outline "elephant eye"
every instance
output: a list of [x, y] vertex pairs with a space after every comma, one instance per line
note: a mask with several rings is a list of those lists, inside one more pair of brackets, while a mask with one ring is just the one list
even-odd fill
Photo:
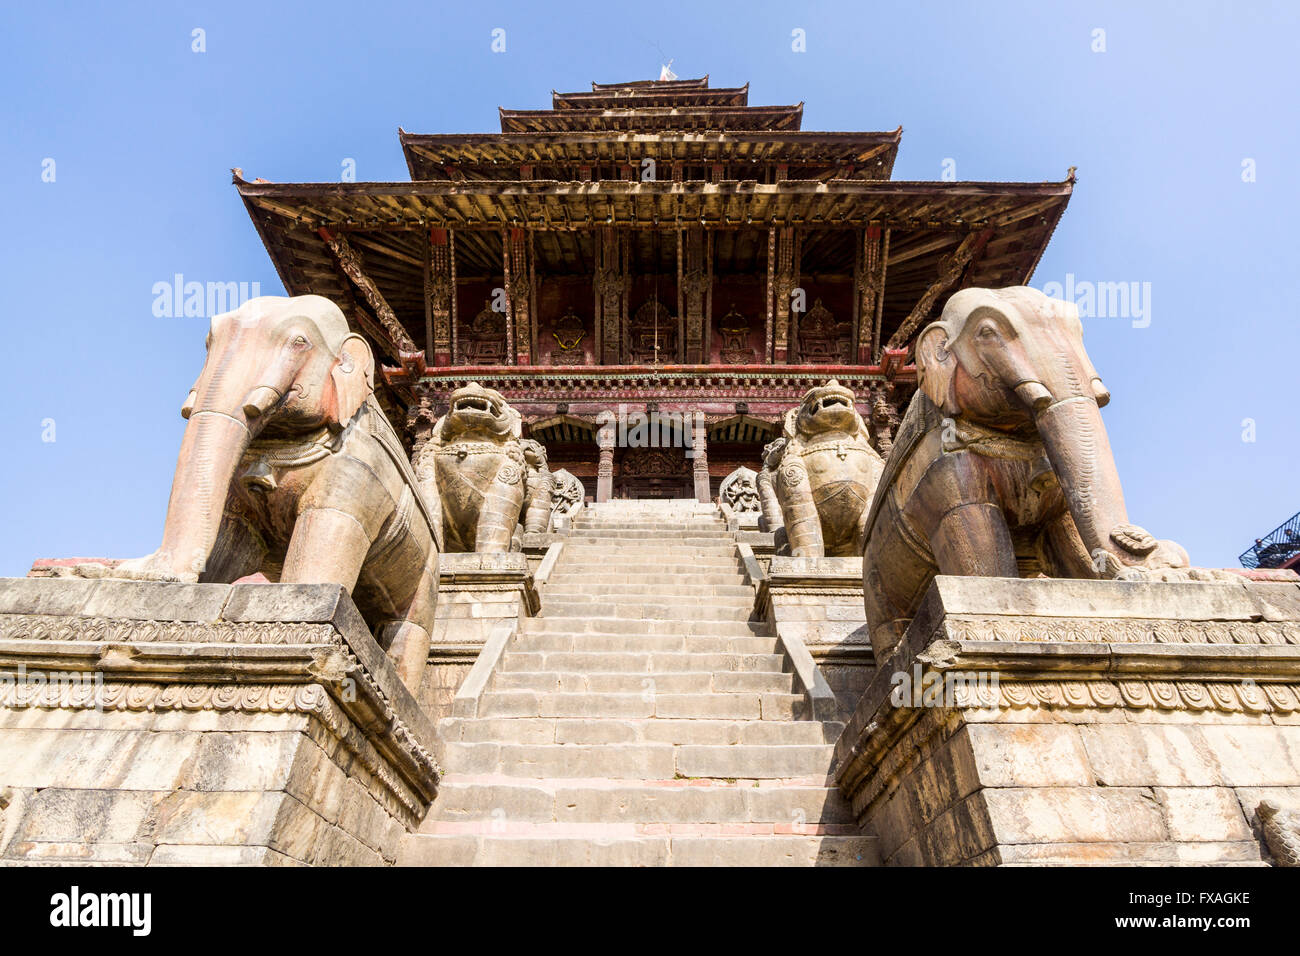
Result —
[[304, 335], [298, 334], [293, 340], [291, 344], [295, 349], [302, 350], [310, 347], [310, 342]]
[[979, 338], [987, 340], [998, 338], [998, 333], [995, 327], [989, 325], [985, 325], [979, 330], [978, 335]]

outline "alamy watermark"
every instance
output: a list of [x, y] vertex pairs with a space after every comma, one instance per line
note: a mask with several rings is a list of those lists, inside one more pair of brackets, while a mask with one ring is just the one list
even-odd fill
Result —
[[152, 285], [152, 315], [161, 318], [209, 318], [235, 309], [250, 299], [261, 296], [260, 282], [211, 282], [187, 281], [182, 273], [176, 273], [170, 281], [159, 281]]
[[20, 664], [14, 672], [0, 672], [0, 698], [12, 707], [40, 706], [55, 701], [73, 701], [102, 713], [104, 706], [103, 675], [101, 671], [54, 671], [28, 670], [25, 664]]
[[1130, 319], [1133, 328], [1147, 328], [1151, 323], [1151, 306], [1152, 284], [1148, 282], [1129, 281], [1101, 282], [1077, 279], [1073, 273], [1067, 273], [1064, 283], [1052, 281], [1042, 284], [1041, 291], [1046, 295], [1074, 303], [1078, 308], [1080, 318], [1107, 318]]
[[931, 671], [924, 673], [921, 663], [915, 663], [911, 671], [895, 671], [891, 677], [893, 688], [890, 699], [893, 706], [900, 708], [940, 707], [945, 708], [965, 707], [983, 709], [997, 706], [999, 678], [997, 671], [964, 672], [960, 671]]

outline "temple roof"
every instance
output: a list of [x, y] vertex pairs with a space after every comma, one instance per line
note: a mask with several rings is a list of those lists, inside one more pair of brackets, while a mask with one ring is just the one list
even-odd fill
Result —
[[542, 132], [572, 130], [799, 130], [801, 124], [803, 103], [792, 105], [770, 106], [634, 106], [614, 108], [579, 108], [552, 110], [514, 110], [499, 107], [501, 132]]
[[889, 178], [901, 138], [901, 127], [889, 132], [654, 131], [610, 132], [589, 130], [580, 131], [486, 134], [418, 134], [398, 131], [412, 179], [518, 179], [520, 166], [534, 166], [533, 178], [559, 178], [546, 173], [584, 165], [620, 163], [637, 166], [648, 157], [658, 162], [754, 164], [756, 169], [780, 163], [790, 167], [790, 178], [804, 178], [798, 167], [817, 167], [809, 173], [816, 178]]
[[589, 91], [563, 93], [552, 91], [552, 109], [615, 108], [658, 106], [719, 106], [742, 107], [747, 105], [749, 85], [727, 88], [682, 87], [672, 82], [657, 82], [643, 85], [609, 85]]

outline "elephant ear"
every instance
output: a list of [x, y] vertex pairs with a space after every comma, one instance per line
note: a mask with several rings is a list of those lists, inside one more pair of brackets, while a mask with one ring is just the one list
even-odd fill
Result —
[[374, 390], [374, 358], [369, 346], [359, 335], [351, 334], [341, 343], [335, 363], [330, 373], [333, 387], [333, 402], [328, 413], [329, 424], [335, 428], [342, 428], [355, 416], [363, 403]]
[[951, 328], [940, 320], [929, 325], [918, 336], [915, 349], [919, 385], [932, 403], [947, 415], [956, 416], [959, 412], [950, 396], [950, 388], [957, 366], [956, 355], [950, 350]]

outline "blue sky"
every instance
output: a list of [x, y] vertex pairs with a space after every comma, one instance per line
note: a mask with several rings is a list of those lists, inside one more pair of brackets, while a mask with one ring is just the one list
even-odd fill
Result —
[[[178, 273], [192, 280], [260, 282], [264, 294], [283, 290], [229, 181], [230, 166], [275, 181], [334, 181], [350, 157], [361, 180], [407, 179], [396, 132], [492, 132], [498, 105], [545, 109], [551, 89], [583, 89], [592, 81], [653, 78], [666, 56], [681, 77], [710, 73], [715, 85], [751, 84], [751, 104], [805, 102], [805, 129], [905, 129], [894, 177], [937, 180], [952, 159], [958, 179], [1056, 181], [1078, 166], [1077, 192], [1032, 282], [1150, 282], [1150, 324], [1138, 329], [1128, 317], [1085, 320], [1085, 343], [1115, 398], [1105, 414], [1133, 521], [1184, 544], [1198, 564], [1230, 567], [1244, 547], [1300, 509], [1296, 482], [1299, 333], [1294, 291], [1300, 125], [1291, 101], [1300, 85], [1295, 51], [1300, 5], [1232, 3], [688, 3], [321, 3], [6, 4], [0, 15], [5, 227], [1, 251], [8, 341], [0, 421], [0, 575], [22, 575], [36, 556], [137, 556], [157, 546], [183, 423], [177, 411], [202, 362], [206, 319], [154, 317], [152, 287]], [[497, 27], [507, 31], [504, 54], [489, 48]], [[205, 30], [206, 52], [191, 52], [195, 28]], [[795, 28], [806, 34], [806, 53], [790, 49]], [[41, 180], [46, 159], [54, 159], [54, 182]], [[1255, 182], [1242, 181], [1245, 160], [1253, 160]]]

